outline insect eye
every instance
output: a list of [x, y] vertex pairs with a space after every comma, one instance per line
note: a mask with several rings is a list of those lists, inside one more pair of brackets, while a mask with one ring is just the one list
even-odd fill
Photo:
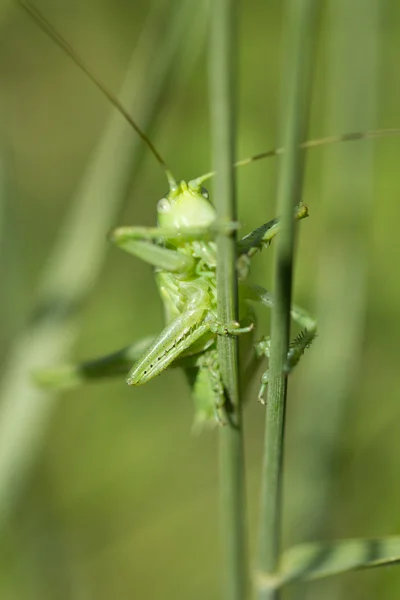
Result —
[[201, 194], [202, 194], [204, 198], [209, 199], [209, 194], [208, 190], [204, 187], [202, 185], [201, 190]]
[[171, 206], [170, 203], [167, 198], [163, 198], [159, 200], [157, 206], [157, 211], [160, 213], [165, 213], [169, 212]]

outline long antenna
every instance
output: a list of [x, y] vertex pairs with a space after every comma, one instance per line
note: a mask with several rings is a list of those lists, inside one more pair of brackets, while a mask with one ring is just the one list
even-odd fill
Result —
[[[136, 132], [148, 147], [165, 172], [171, 189], [176, 189], [177, 185], [165, 162], [150, 140], [141, 129], [127, 110], [102, 81], [92, 71], [74, 50], [70, 44], [59, 34], [45, 17], [29, 2], [25, 0], [17, 0], [18, 4], [32, 17], [39, 26], [72, 60], [87, 76], [120, 113]], [[335, 136], [330, 136], [303, 142], [300, 147], [304, 149], [319, 147], [344, 142], [400, 136], [400, 128], [371, 130], [364, 132], [353, 132]], [[282, 146], [268, 151], [259, 153], [233, 163], [235, 168], [247, 165], [262, 159], [283, 154], [285, 150]], [[190, 184], [197, 186], [214, 176], [216, 172], [212, 171], [194, 179]]]
[[[303, 149], [312, 148], [350, 141], [358, 141], [368, 139], [373, 139], [400, 135], [400, 128], [392, 128], [388, 129], [372, 130], [364, 132], [353, 132], [335, 136], [332, 136], [306, 141], [299, 146]], [[260, 153], [234, 163], [234, 167], [240, 167], [265, 158], [280, 155], [284, 153], [284, 148], [280, 147], [272, 150]]]
[[[390, 128], [386, 129], [371, 130], [364, 132], [354, 132], [333, 136], [329, 136], [307, 141], [300, 144], [300, 148], [305, 149], [320, 147], [344, 142], [357, 141], [368, 139], [375, 139], [379, 138], [400, 136], [400, 128]], [[236, 168], [244, 166], [265, 158], [277, 156], [283, 154], [285, 150], [282, 146], [236, 161], [233, 166]], [[212, 171], [197, 178], [191, 182], [194, 186], [200, 185], [205, 181], [215, 176], [216, 172]]]
[[72, 60], [79, 69], [85, 73], [94, 84], [112, 104], [132, 127], [148, 147], [158, 162], [166, 173], [171, 188], [176, 187], [176, 183], [164, 160], [153, 144], [141, 129], [130, 114], [112, 92], [93, 72], [75, 51], [72, 47], [54, 28], [50, 23], [31, 3], [24, 0], [17, 0], [19, 5], [29, 14], [38, 25]]

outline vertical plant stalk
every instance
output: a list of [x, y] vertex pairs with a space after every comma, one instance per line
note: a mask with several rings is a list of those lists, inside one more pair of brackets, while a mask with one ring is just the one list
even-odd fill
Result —
[[317, 21], [317, 0], [289, 0], [287, 40], [291, 43], [287, 51], [288, 74], [284, 94], [285, 102], [283, 143], [285, 150], [280, 166], [278, 196], [278, 211], [282, 220], [281, 233], [276, 245], [274, 275], [276, 305], [273, 309], [271, 321], [271, 357], [269, 363], [269, 382], [267, 404], [261, 499], [261, 512], [258, 569], [271, 578], [271, 589], [265, 588], [259, 591], [260, 600], [279, 599], [279, 590], [274, 584], [274, 574], [277, 570], [280, 552], [283, 450], [287, 385], [287, 376], [284, 371], [289, 342], [290, 326], [290, 314], [295, 235], [293, 209], [300, 199], [304, 168], [304, 154], [298, 146], [304, 141], [307, 127], [310, 99], [311, 60]]
[[[218, 341], [218, 349], [227, 405], [226, 414], [227, 425], [220, 429], [221, 522], [226, 590], [223, 596], [230, 600], [244, 600], [247, 592], [247, 563], [244, 464], [243, 441], [237, 346], [237, 340], [232, 337], [221, 336]], [[232, 166], [235, 158], [235, 85], [236, 57], [235, 38], [237, 26], [237, 4], [235, 0], [215, 0], [212, 24], [211, 53], [210, 57], [211, 117], [214, 167], [217, 172], [214, 192], [218, 219], [225, 221], [236, 221], [236, 206], [235, 174]], [[218, 260], [217, 267], [218, 316], [220, 323], [230, 323], [238, 318], [236, 262], [236, 236], [222, 234], [217, 237]]]
[[[302, 540], [331, 538], [332, 534], [332, 507], [338, 499], [335, 494], [335, 474], [338, 457], [343, 451], [338, 445], [338, 438], [346, 425], [353, 386], [357, 384], [363, 352], [365, 323], [367, 303], [368, 248], [372, 215], [373, 146], [367, 142], [360, 145], [357, 149], [346, 146], [324, 153], [321, 204], [322, 209], [320, 226], [322, 243], [319, 249], [317, 267], [315, 275], [320, 349], [307, 361], [302, 388], [306, 394], [305, 411], [308, 417], [300, 425], [300, 434], [303, 439], [313, 439], [313, 445], [304, 444], [293, 467], [305, 490], [303, 502], [296, 502], [294, 519], [298, 524], [297, 537]], [[382, 5], [378, 0], [354, 0], [351, 4], [344, 0], [331, 0], [327, 5], [326, 14], [329, 34], [326, 38], [326, 102], [325, 131], [345, 130], [349, 127], [361, 130], [374, 125], [376, 121], [379, 90], [379, 40]], [[340, 596], [341, 578], [326, 591], [326, 599]], [[307, 589], [307, 599], [313, 592]]]

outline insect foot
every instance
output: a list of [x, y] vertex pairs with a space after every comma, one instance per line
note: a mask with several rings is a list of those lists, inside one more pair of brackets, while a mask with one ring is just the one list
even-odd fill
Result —
[[261, 379], [261, 383], [258, 395], [258, 400], [262, 405], [266, 405], [266, 402], [264, 396], [269, 380], [269, 371], [265, 371], [262, 376]]
[[296, 366], [306, 349], [308, 349], [315, 338], [317, 334], [315, 329], [311, 329], [309, 330], [305, 329], [300, 332], [296, 338], [290, 343], [290, 347], [287, 356], [287, 360], [285, 366], [285, 373], [289, 374], [292, 369]]
[[210, 325], [210, 330], [215, 333], [219, 335], [239, 335], [244, 333], [248, 333], [252, 331], [254, 327], [254, 323], [242, 328], [236, 320], [226, 324], [223, 324], [217, 321], [213, 321]]
[[266, 336], [268, 337], [263, 337], [262, 339], [255, 343], [255, 348], [256, 354], [258, 358], [262, 358], [264, 357], [269, 358], [270, 356], [271, 339], [270, 336]]

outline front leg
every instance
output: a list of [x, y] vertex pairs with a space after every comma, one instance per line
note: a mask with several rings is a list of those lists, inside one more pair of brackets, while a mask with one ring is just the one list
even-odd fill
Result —
[[[250, 259], [256, 252], [269, 245], [274, 237], [278, 234], [281, 227], [280, 218], [275, 218], [259, 227], [241, 239], [238, 243], [238, 256], [247, 255]], [[308, 207], [304, 204], [300, 203], [295, 209], [294, 216], [294, 220], [300, 220], [308, 216]]]
[[133, 241], [153, 241], [161, 239], [165, 241], [179, 239], [183, 242], [198, 240], [211, 240], [221, 233], [229, 234], [238, 229], [239, 225], [237, 222], [233, 222], [217, 219], [207, 225], [178, 227], [153, 227], [131, 226], [124, 226], [114, 229], [110, 234], [111, 241], [119, 245]]
[[189, 256], [172, 249], [163, 247], [159, 242], [178, 241], [184, 243], [199, 240], [213, 240], [217, 234], [223, 232], [228, 234], [238, 228], [238, 223], [216, 221], [207, 226], [187, 227], [179, 229], [175, 228], [155, 227], [125, 226], [114, 229], [110, 234], [110, 241], [123, 250], [162, 270], [175, 273], [186, 273], [192, 271], [195, 265], [195, 260]]
[[195, 267], [195, 260], [189, 256], [172, 249], [163, 247], [160, 243], [171, 241], [177, 246], [177, 241], [184, 243], [199, 240], [205, 241], [214, 239], [217, 234], [223, 232], [229, 234], [238, 228], [238, 224], [233, 222], [216, 221], [207, 226], [202, 226], [179, 228], [127, 226], [117, 228], [110, 233], [110, 241], [123, 250], [135, 256], [156, 267], [169, 272], [180, 273], [190, 272]]
[[110, 235], [110, 240], [117, 246], [123, 250], [164, 271], [183, 274], [192, 271], [195, 265], [195, 260], [189, 256], [171, 249], [165, 248], [156, 243], [154, 235], [154, 231], [158, 232], [158, 238], [161, 238], [160, 229], [156, 228], [132, 227], [122, 227], [112, 231]]
[[[280, 218], [275, 218], [256, 229], [244, 237], [238, 242], [237, 249], [237, 271], [239, 279], [245, 280], [249, 273], [251, 260], [256, 253], [269, 245], [274, 237], [279, 233], [281, 227]], [[308, 216], [308, 207], [301, 203], [296, 208], [294, 214], [294, 219], [299, 220]]]

